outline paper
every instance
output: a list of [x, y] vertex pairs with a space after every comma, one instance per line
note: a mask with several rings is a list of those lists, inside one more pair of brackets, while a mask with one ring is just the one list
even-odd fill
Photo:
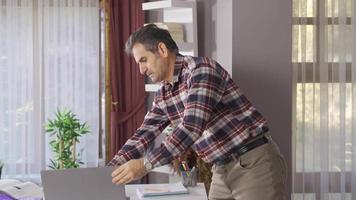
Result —
[[42, 188], [35, 184], [31, 182], [25, 182], [23, 183], [19, 181], [10, 179], [11, 180], [0, 180], [0, 193], [4, 193], [8, 195], [13, 198], [17, 199], [32, 198], [41, 198], [43, 197], [43, 193]]
[[138, 188], [137, 189], [137, 193], [138, 197], [142, 198], [145, 197], [157, 196], [170, 195], [183, 194], [187, 194], [189, 193], [187, 188], [185, 188], [181, 182], [178, 182], [178, 183], [162, 185], [159, 184], [155, 185], [146, 185], [148, 186], [143, 185]]
[[1, 179], [0, 182], [0, 190], [6, 187], [15, 185], [23, 183], [21, 181], [13, 179]]

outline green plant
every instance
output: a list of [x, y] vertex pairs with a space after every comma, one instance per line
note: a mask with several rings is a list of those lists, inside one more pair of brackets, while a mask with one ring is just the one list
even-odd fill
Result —
[[76, 144], [79, 143], [79, 137], [88, 133], [89, 133], [89, 128], [86, 123], [87, 122], [81, 123], [73, 112], [65, 109], [64, 111], [57, 110], [55, 119], [53, 120], [48, 119], [45, 129], [47, 133], [49, 133], [52, 139], [49, 143], [54, 154], [54, 159], [51, 158], [49, 168], [55, 169], [78, 168], [80, 164], [84, 164], [77, 158], [81, 155], [76, 153]]

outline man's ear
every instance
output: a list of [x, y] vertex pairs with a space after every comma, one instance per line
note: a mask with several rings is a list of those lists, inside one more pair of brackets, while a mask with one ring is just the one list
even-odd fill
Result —
[[159, 54], [163, 57], [168, 57], [168, 49], [164, 43], [163, 42], [159, 42], [161, 43], [158, 43], [158, 50]]

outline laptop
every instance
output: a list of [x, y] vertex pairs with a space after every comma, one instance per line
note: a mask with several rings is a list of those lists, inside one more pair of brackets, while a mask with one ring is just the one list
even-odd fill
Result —
[[124, 185], [117, 185], [112, 183], [112, 179], [111, 174], [115, 167], [100, 167], [98, 168], [79, 168], [75, 169], [55, 170], [47, 170], [41, 171], [42, 186], [43, 186], [45, 200], [126, 200], [125, 187]]

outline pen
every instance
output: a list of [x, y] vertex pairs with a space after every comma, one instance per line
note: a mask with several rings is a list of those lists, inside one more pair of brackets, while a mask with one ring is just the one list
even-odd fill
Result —
[[182, 161], [181, 164], [184, 171], [187, 171], [186, 162], [184, 161]]

